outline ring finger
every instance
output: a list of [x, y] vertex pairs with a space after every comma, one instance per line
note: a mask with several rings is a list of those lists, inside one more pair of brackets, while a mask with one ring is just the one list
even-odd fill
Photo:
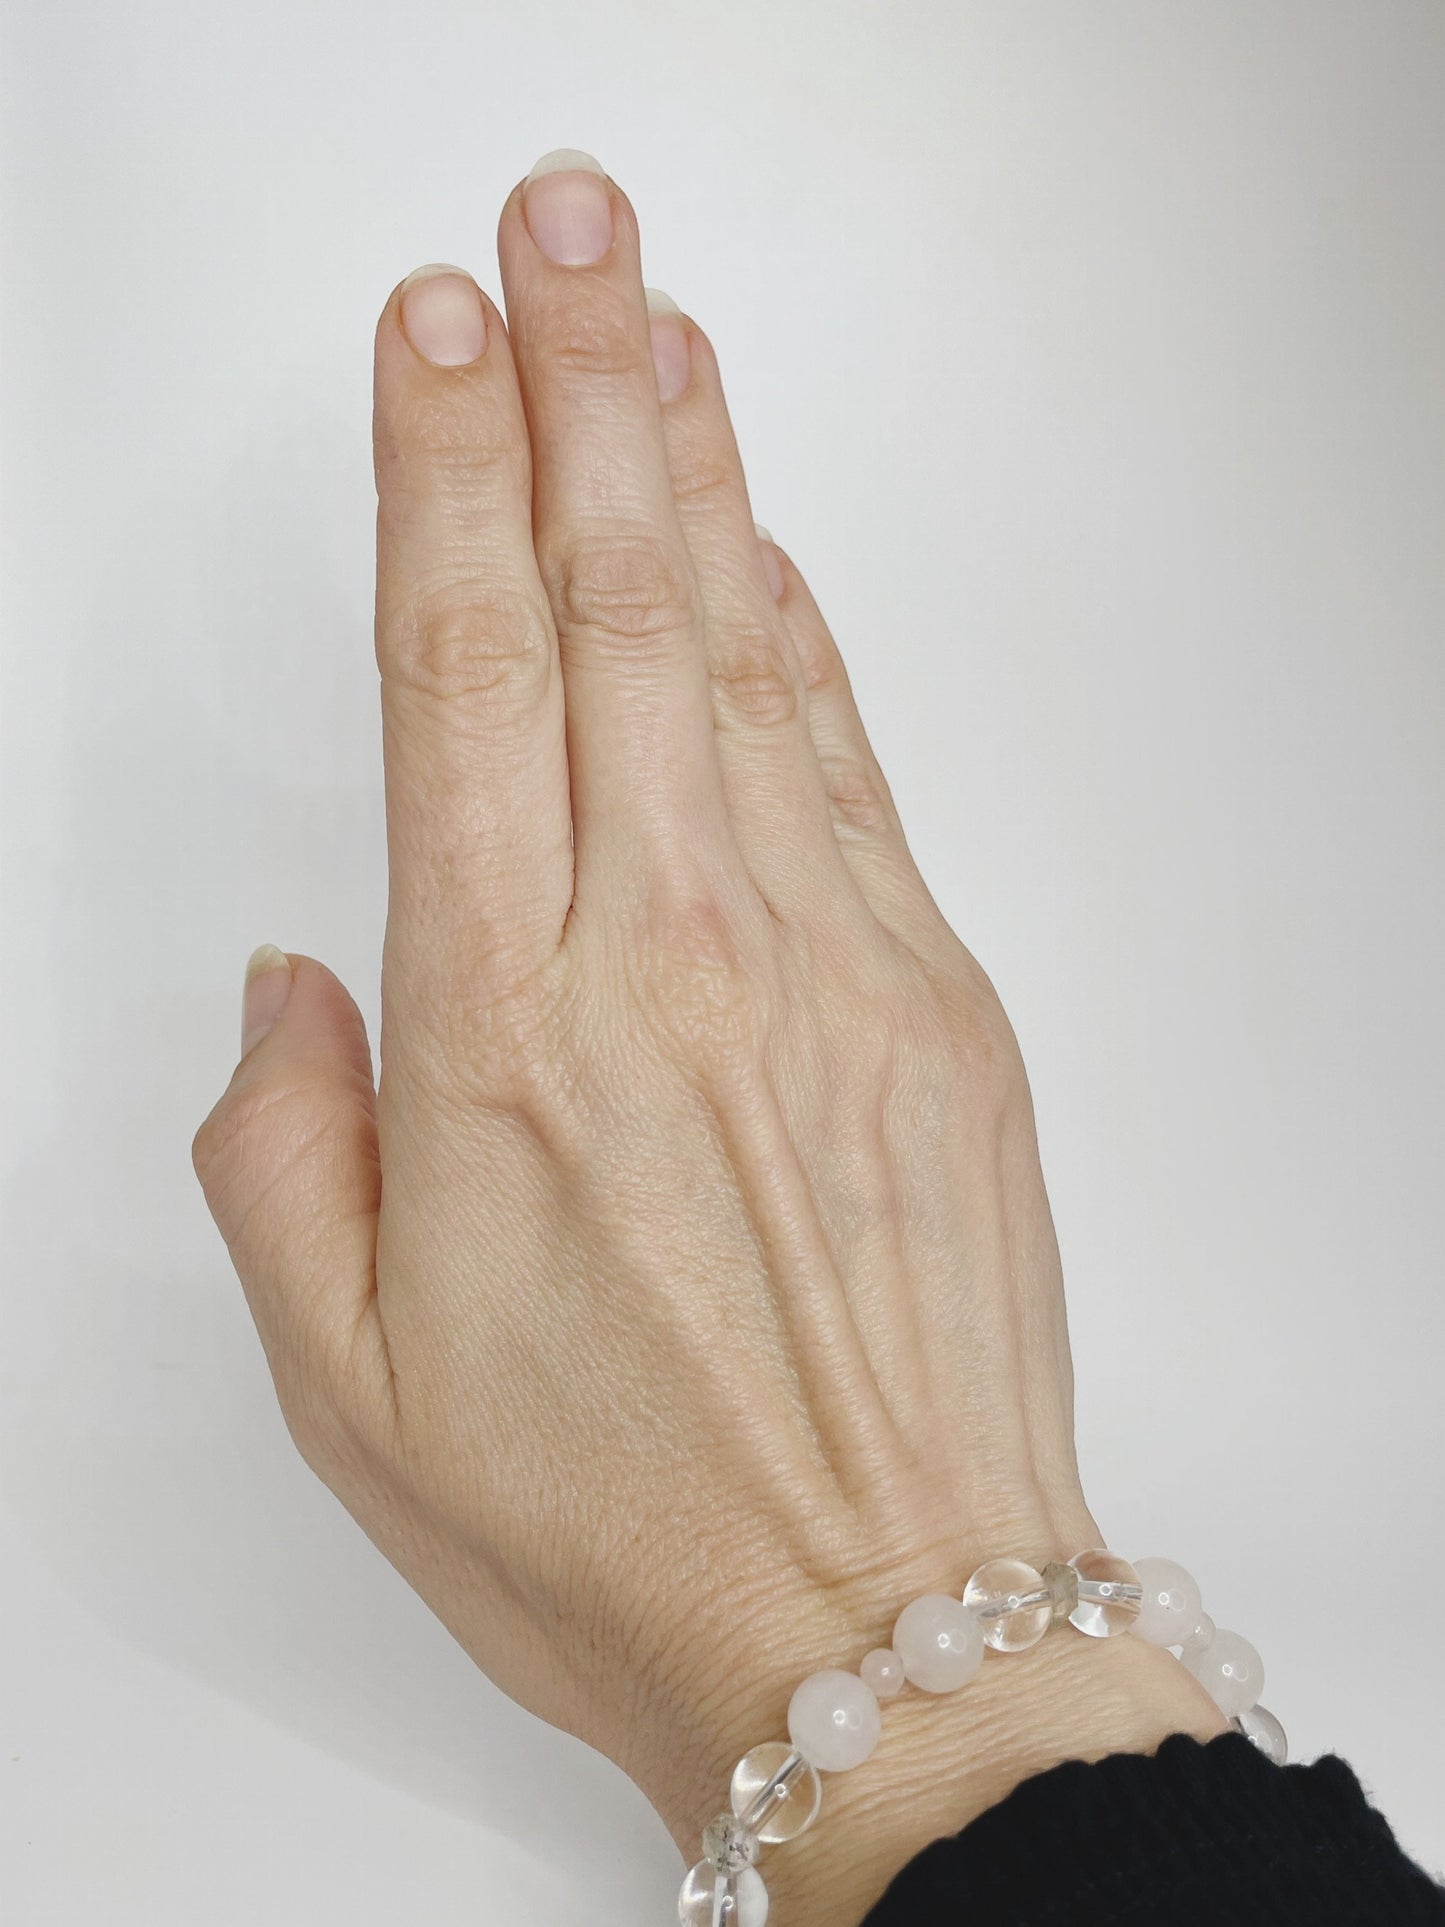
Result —
[[776, 913], [785, 917], [805, 904], [811, 917], [824, 908], [865, 910], [833, 834], [825, 790], [809, 731], [807, 690], [768, 575], [769, 554], [760, 545], [714, 352], [704, 333], [666, 297], [651, 289], [652, 341], [672, 485], [703, 598], [713, 714], [722, 780], [733, 830], [758, 890]]

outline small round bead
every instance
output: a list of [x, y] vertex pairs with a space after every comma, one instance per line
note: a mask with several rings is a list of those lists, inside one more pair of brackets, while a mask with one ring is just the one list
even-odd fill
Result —
[[1171, 1647], [1181, 1646], [1191, 1635], [1202, 1610], [1201, 1592], [1197, 1583], [1183, 1567], [1168, 1559], [1147, 1557], [1135, 1562], [1143, 1597], [1134, 1627], [1135, 1634], [1148, 1643]]
[[[777, 1844], [798, 1837], [814, 1822], [821, 1803], [821, 1782], [813, 1766], [801, 1761], [796, 1772], [786, 1774], [780, 1794], [748, 1822], [763, 1844]], [[735, 1768], [730, 1787], [730, 1803], [735, 1814], [746, 1821], [763, 1789], [773, 1782], [794, 1755], [794, 1749], [783, 1742], [768, 1742], [751, 1749]]]
[[704, 1829], [702, 1840], [704, 1858], [719, 1872], [736, 1873], [756, 1862], [760, 1849], [759, 1837], [747, 1828], [738, 1816], [729, 1810], [716, 1816]]
[[1041, 1572], [1021, 1560], [1002, 1558], [987, 1562], [971, 1576], [963, 1593], [963, 1603], [978, 1619], [985, 1645], [996, 1651], [1010, 1653], [1026, 1650], [1042, 1639], [1053, 1621], [1052, 1599], [1029, 1606], [1022, 1605], [1022, 1599], [1051, 1591]]
[[1090, 1549], [1076, 1555], [1069, 1563], [1078, 1574], [1081, 1582], [1089, 1582], [1109, 1589], [1103, 1598], [1082, 1597], [1069, 1616], [1072, 1626], [1091, 1637], [1102, 1638], [1115, 1637], [1130, 1631], [1139, 1616], [1138, 1596], [1120, 1597], [1116, 1589], [1139, 1586], [1138, 1576], [1133, 1566], [1119, 1555], [1104, 1549]]
[[905, 1671], [901, 1660], [896, 1652], [886, 1647], [869, 1651], [859, 1666], [859, 1676], [879, 1700], [895, 1697], [905, 1684]]
[[1214, 1621], [1210, 1615], [1201, 1611], [1196, 1619], [1192, 1630], [1182, 1643], [1181, 1656], [1187, 1659], [1190, 1654], [1200, 1651], [1214, 1639], [1217, 1628]]
[[735, 1915], [717, 1913], [719, 1883], [725, 1883], [728, 1876], [719, 1873], [707, 1860], [696, 1863], [686, 1876], [679, 1895], [678, 1916], [681, 1927], [714, 1927], [720, 1918], [729, 1927], [765, 1927], [769, 1908], [768, 1895], [762, 1879], [756, 1869], [749, 1867], [734, 1875], [738, 1905]]
[[1281, 1766], [1287, 1763], [1288, 1747], [1285, 1732], [1279, 1720], [1263, 1706], [1256, 1704], [1253, 1708], [1231, 1717], [1231, 1725], [1275, 1764]]
[[1263, 1667], [1259, 1654], [1242, 1635], [1220, 1628], [1208, 1643], [1197, 1650], [1188, 1650], [1182, 1655], [1185, 1666], [1210, 1694], [1221, 1711], [1227, 1716], [1241, 1715], [1257, 1704], [1263, 1685]]
[[876, 1697], [856, 1674], [828, 1668], [808, 1677], [794, 1692], [788, 1710], [788, 1730], [794, 1746], [815, 1767], [825, 1771], [845, 1771], [864, 1763], [875, 1749], [881, 1732], [881, 1713]]
[[904, 1609], [895, 1625], [892, 1642], [910, 1683], [927, 1692], [941, 1693], [957, 1689], [973, 1677], [983, 1660], [984, 1642], [977, 1618], [957, 1599], [940, 1593], [921, 1596]]
[[1057, 1623], [1069, 1617], [1078, 1602], [1078, 1590], [1079, 1574], [1072, 1566], [1056, 1561], [1051, 1561], [1042, 1569], [1042, 1577], [1051, 1594], [1053, 1623]]

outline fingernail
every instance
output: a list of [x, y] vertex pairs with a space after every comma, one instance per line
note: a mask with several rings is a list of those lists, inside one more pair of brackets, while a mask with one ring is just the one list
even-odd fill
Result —
[[581, 266], [597, 263], [612, 245], [612, 213], [610, 192], [606, 172], [593, 157], [578, 150], [558, 149], [542, 157], [531, 170], [523, 187], [523, 206], [526, 223], [539, 250], [557, 265]]
[[270, 943], [257, 948], [248, 961], [243, 992], [243, 1012], [241, 1053], [243, 1057], [271, 1030], [279, 1018], [292, 988], [292, 974], [290, 961], [285, 952]]
[[443, 367], [461, 367], [478, 360], [485, 349], [487, 331], [486, 318], [479, 288], [467, 271], [447, 264], [433, 264], [415, 269], [402, 284], [401, 319], [403, 330], [415, 351], [430, 363]]
[[660, 402], [665, 404], [676, 399], [687, 389], [691, 376], [691, 360], [688, 336], [678, 305], [663, 291], [647, 287], [644, 291], [651, 322], [651, 342]]
[[759, 539], [763, 570], [771, 593], [775, 601], [781, 601], [785, 591], [785, 582], [780, 563], [770, 532], [761, 523], [755, 523], [755, 532]]

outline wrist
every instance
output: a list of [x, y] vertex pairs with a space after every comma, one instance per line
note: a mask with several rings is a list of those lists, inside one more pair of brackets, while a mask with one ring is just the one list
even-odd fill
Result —
[[[1093, 1760], [1115, 1752], [1152, 1753], [1170, 1733], [1187, 1732], [1205, 1741], [1229, 1730], [1210, 1697], [1168, 1650], [1127, 1637], [1094, 1641], [1060, 1629], [1027, 1652], [986, 1660], [976, 1677], [960, 1692], [937, 1695], [908, 1692], [885, 1705], [883, 1739], [865, 1765], [852, 1772], [822, 1775], [823, 1805], [815, 1824], [802, 1835], [768, 1852], [763, 1869], [777, 1927], [856, 1927], [898, 1871], [932, 1840], [956, 1833], [1024, 1780], [1067, 1759]], [[721, 1784], [711, 1810], [724, 1806], [727, 1786]]]

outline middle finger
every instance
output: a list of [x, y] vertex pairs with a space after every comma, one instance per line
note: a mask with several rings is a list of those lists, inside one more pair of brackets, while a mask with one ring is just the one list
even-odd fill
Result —
[[500, 221], [499, 250], [512, 341], [532, 443], [534, 539], [539, 567], [554, 610], [564, 679], [576, 857], [576, 902], [582, 908], [597, 877], [606, 890], [621, 877], [741, 868], [725, 817], [708, 688], [700, 595], [672, 495], [640, 268], [636, 220], [628, 201], [589, 156], [565, 151], [545, 158], [509, 199]]

